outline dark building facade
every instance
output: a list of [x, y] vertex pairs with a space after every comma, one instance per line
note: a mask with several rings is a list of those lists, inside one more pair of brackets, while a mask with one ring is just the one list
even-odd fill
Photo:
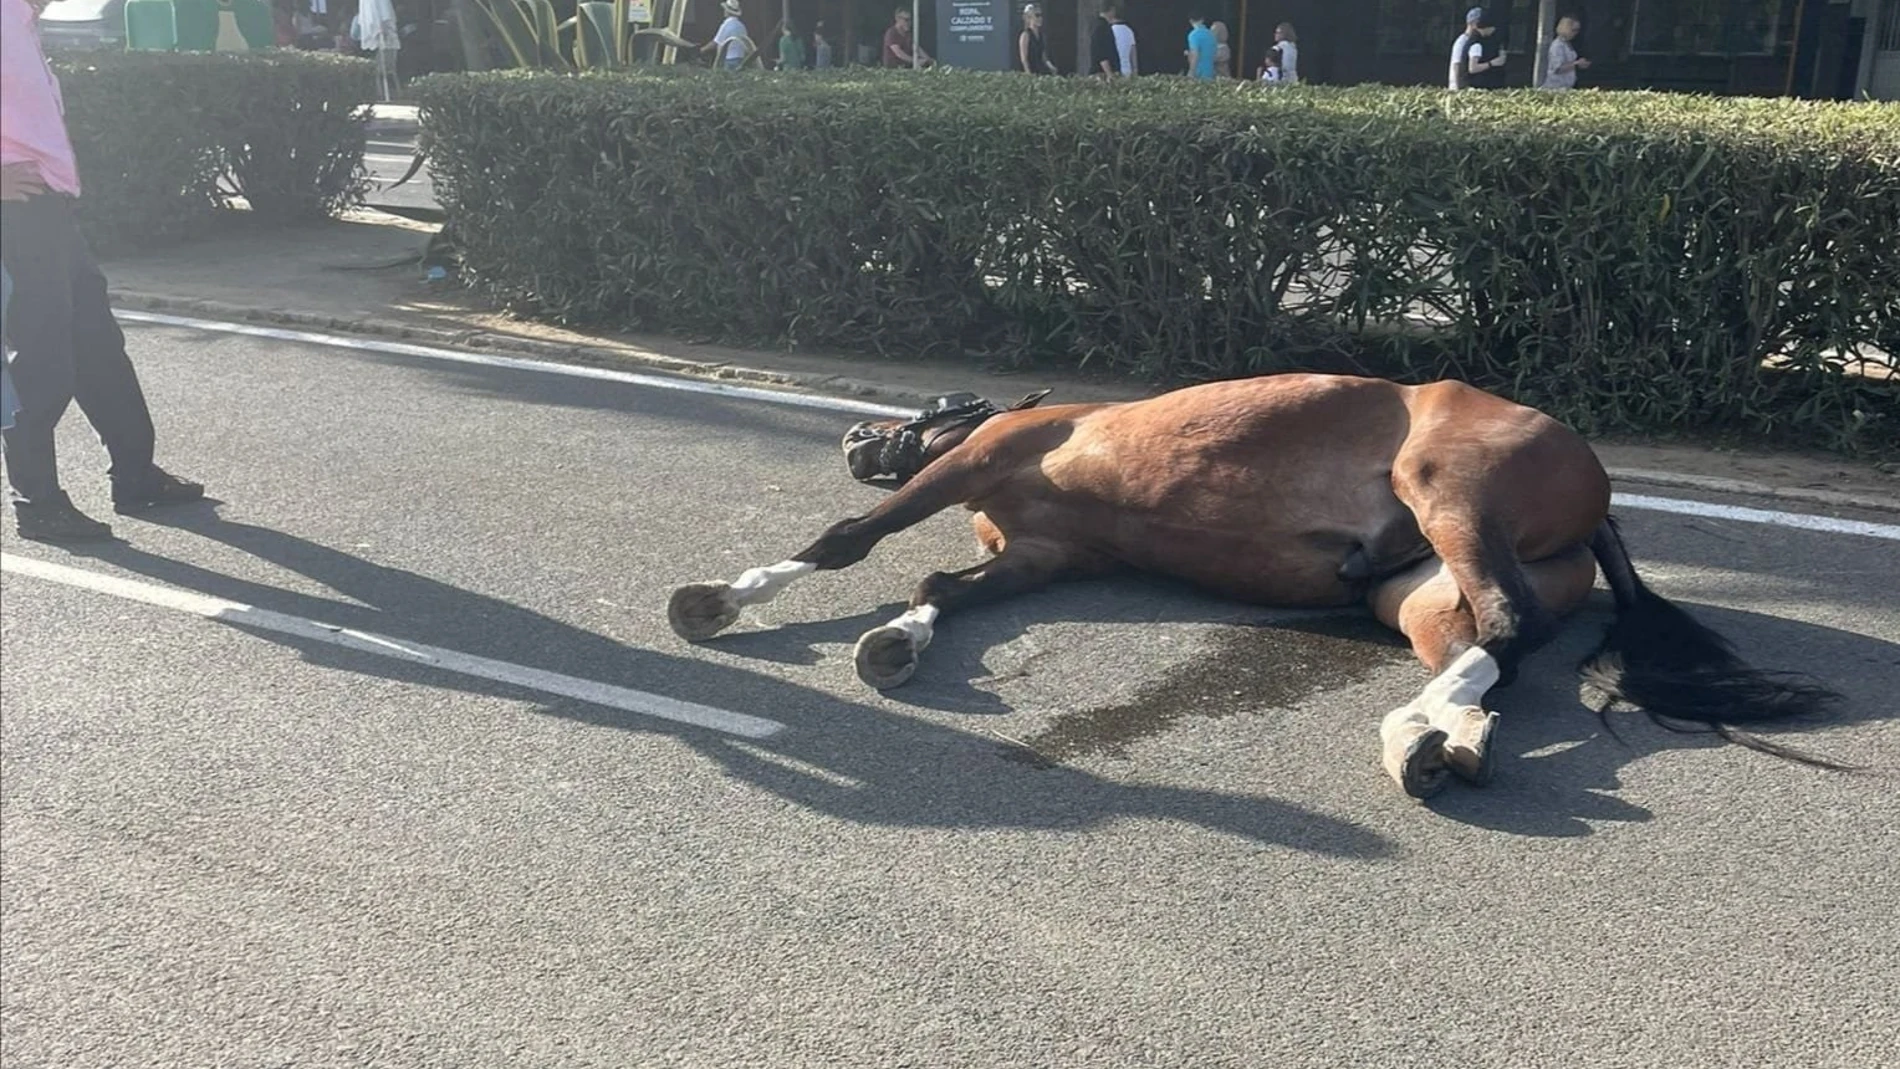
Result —
[[[1900, 0], [1559, 0], [1551, 14], [1578, 17], [1584, 27], [1575, 45], [1594, 65], [1580, 77], [1579, 87], [1630, 88], [1749, 95], [1785, 95], [1837, 99], [1900, 95]], [[1124, 0], [1123, 16], [1136, 33], [1141, 73], [1183, 72], [1187, 18], [1196, 10], [1227, 24], [1241, 75], [1255, 71], [1280, 22], [1291, 22], [1298, 33], [1302, 79], [1325, 84], [1444, 85], [1452, 41], [1460, 32], [1470, 0]], [[793, 23], [804, 31], [822, 17], [842, 62], [876, 61], [875, 50], [897, 4], [886, 0], [790, 0]], [[1100, 0], [1047, 0], [1042, 4], [1050, 54], [1064, 72], [1076, 72], [1100, 9]], [[1487, 6], [1499, 28], [1497, 38], [1513, 55], [1508, 84], [1529, 85], [1537, 44], [1538, 0], [1495, 0]], [[746, 0], [748, 22], [763, 44], [774, 35], [785, 0]], [[950, 0], [923, 0], [918, 34], [926, 50], [935, 44], [935, 5]], [[1008, 0], [1010, 35], [1020, 28], [1020, 0]]]

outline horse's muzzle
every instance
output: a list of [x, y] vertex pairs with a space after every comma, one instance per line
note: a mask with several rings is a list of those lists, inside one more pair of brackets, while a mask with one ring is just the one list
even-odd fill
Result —
[[922, 457], [915, 436], [880, 427], [869, 421], [854, 426], [845, 434], [841, 443], [850, 475], [861, 482], [881, 478], [907, 479], [921, 468]]

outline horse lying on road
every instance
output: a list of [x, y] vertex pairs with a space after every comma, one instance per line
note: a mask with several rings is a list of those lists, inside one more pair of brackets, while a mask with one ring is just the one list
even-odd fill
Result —
[[1491, 776], [1496, 717], [1482, 701], [1590, 595], [1600, 565], [1617, 613], [1601, 647], [1581, 669], [1611, 704], [1633, 704], [1665, 724], [1692, 720], [1755, 749], [1811, 761], [1727, 726], [1818, 712], [1837, 697], [1819, 685], [1744, 665], [1723, 639], [1640, 581], [1610, 515], [1611, 480], [1583, 437], [1541, 412], [1452, 380], [1415, 386], [1345, 375], [1281, 374], [1191, 386], [1141, 401], [1037, 406], [1046, 390], [1004, 410], [967, 394], [941, 400], [914, 419], [861, 422], [843, 438], [847, 467], [861, 481], [893, 476], [903, 485], [866, 515], [841, 521], [787, 561], [746, 571], [733, 583], [691, 583], [672, 595], [668, 621], [689, 642], [710, 638], [802, 576], [857, 564], [882, 539], [957, 504], [968, 508], [988, 559], [968, 569], [925, 577], [902, 616], [861, 636], [855, 651], [857, 674], [873, 688], [894, 688], [910, 678], [942, 614], [1063, 580], [1138, 568], [1182, 579], [1228, 598], [1274, 607], [1311, 608], [1367, 604], [1381, 622], [1403, 634], [1433, 677], [1416, 699], [1386, 715], [1381, 728], [1383, 766], [1408, 795], [1426, 799], [1455, 777], [1480, 785]]

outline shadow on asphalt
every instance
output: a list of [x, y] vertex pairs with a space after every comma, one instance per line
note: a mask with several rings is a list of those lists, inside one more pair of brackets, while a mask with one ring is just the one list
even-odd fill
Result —
[[[1028, 621], [1218, 623], [1212, 647], [1198, 662], [1221, 664], [1221, 672], [1187, 669], [1154, 681], [1124, 704], [1066, 712], [1023, 746], [892, 714], [763, 674], [626, 645], [524, 608], [267, 528], [222, 520], [211, 505], [152, 518], [303, 575], [360, 604], [269, 587], [115, 542], [87, 554], [160, 582], [281, 612], [772, 718], [790, 729], [769, 741], [743, 740], [602, 707], [247, 628], [258, 637], [297, 649], [312, 663], [353, 672], [535, 703], [550, 715], [617, 729], [674, 734], [743, 779], [792, 802], [844, 819], [877, 825], [1078, 830], [1127, 816], [1170, 819], [1315, 853], [1377, 859], [1396, 855], [1395, 844], [1356, 825], [1273, 798], [1117, 783], [1063, 761], [1085, 755], [1121, 755], [1132, 741], [1162, 733], [1180, 719], [1298, 706], [1412, 658], [1404, 642], [1364, 614], [1267, 612], [1198, 595], [1169, 581], [1137, 577], [1092, 582], [1117, 588], [1108, 598], [1063, 597], [1061, 587], [956, 615], [932, 645], [917, 679], [891, 696], [959, 714], [1007, 712], [1001, 700], [970, 685], [968, 666]], [[1596, 822], [1646, 822], [1651, 812], [1613, 794], [1627, 765], [1674, 750], [1726, 744], [1712, 736], [1667, 732], [1634, 713], [1613, 714], [1611, 733], [1584, 702], [1574, 669], [1609, 619], [1602, 592], [1551, 644], [1528, 660], [1514, 685], [1494, 691], [1487, 705], [1503, 715], [1497, 778], [1482, 791], [1454, 786], [1430, 804], [1443, 817], [1494, 831], [1537, 837], [1587, 836]], [[1847, 699], [1822, 725], [1777, 725], [1773, 738], [1878, 718], [1900, 691], [1900, 646], [1852, 633], [1759, 614], [1691, 604], [1697, 616], [1734, 640], [1745, 658], [1764, 668], [1798, 668], [1784, 653], [1798, 650], [1800, 663], [1851, 668], [1826, 677]], [[848, 642], [902, 610], [894, 604], [847, 618], [795, 624], [715, 639], [720, 650], [769, 661], [808, 663], [816, 643]], [[1380, 710], [1364, 710], [1341, 733], [1370, 746]], [[1823, 733], [1796, 744], [1835, 758]]]
[[344, 627], [427, 643], [715, 706], [767, 715], [789, 728], [770, 740], [747, 740], [578, 701], [548, 701], [544, 694], [230, 623], [259, 638], [297, 650], [307, 661], [332, 669], [537, 704], [548, 715], [617, 729], [674, 735], [733, 774], [786, 800], [838, 818], [875, 825], [1077, 831], [1129, 817], [1188, 822], [1211, 830], [1324, 855], [1383, 860], [1399, 853], [1394, 843], [1357, 825], [1270, 797], [1118, 783], [1074, 767], [1034, 767], [999, 757], [1006, 744], [858, 704], [761, 674], [633, 647], [489, 596], [372, 562], [271, 528], [223, 520], [209, 501], [203, 507], [151, 514], [147, 519], [226, 545], [320, 583], [349, 601], [279, 589], [113, 542], [83, 555], [183, 589]]
[[[1411, 666], [1426, 681], [1406, 642], [1363, 611], [1265, 611], [1204, 596], [1170, 580], [1138, 575], [1075, 584], [1115, 592], [1107, 597], [1064, 597], [1062, 585], [945, 618], [913, 681], [887, 695], [894, 700], [953, 713], [991, 715], [1012, 712], [999, 696], [975, 687], [971, 671], [988, 653], [1039, 622], [1222, 624], [1193, 664], [1152, 681], [1123, 703], [1062, 713], [1043, 731], [1021, 741], [1047, 764], [1088, 755], [1126, 756], [1129, 743], [1160, 734], [1182, 719], [1218, 717], [1270, 708], [1296, 709], [1397, 666]], [[1576, 667], [1595, 648], [1611, 618], [1608, 594], [1599, 590], [1551, 644], [1529, 658], [1513, 685], [1495, 690], [1485, 704], [1501, 714], [1497, 778], [1481, 791], [1455, 785], [1429, 803], [1436, 813], [1480, 828], [1534, 837], [1588, 836], [1597, 822], [1632, 823], [1651, 820], [1650, 811], [1616, 795], [1625, 766], [1671, 751], [1728, 744], [1714, 734], [1665, 731], [1638, 712], [1615, 712], [1601, 720], [1583, 692]], [[1829, 751], [1825, 729], [1883, 718], [1900, 686], [1900, 645], [1837, 629], [1682, 601], [1697, 617], [1734, 641], [1744, 658], [1761, 669], [1810, 670], [1846, 698], [1837, 712], [1820, 721], [1779, 723], [1759, 733], [1820, 756], [1851, 763], [1854, 755]], [[852, 643], [864, 630], [889, 621], [901, 604], [853, 616], [715, 638], [712, 645], [725, 652], [790, 663], [812, 663], [819, 643]], [[1371, 746], [1381, 709], [1340, 726], [1354, 745]]]

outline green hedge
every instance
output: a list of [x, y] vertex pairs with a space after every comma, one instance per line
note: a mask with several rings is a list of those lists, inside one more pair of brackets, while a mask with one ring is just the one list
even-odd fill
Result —
[[330, 215], [360, 200], [367, 187], [363, 165], [367, 117], [361, 105], [375, 98], [374, 67], [366, 61], [287, 51], [241, 54], [104, 53], [55, 58], [82, 183], [83, 225], [93, 242], [108, 250], [180, 239], [199, 232], [215, 214], [241, 196], [261, 220], [281, 223]]
[[1543, 407], [1586, 429], [1730, 428], [1852, 449], [1900, 444], [1900, 380], [1862, 375], [1856, 356], [1900, 318], [1900, 108], [1671, 95], [1233, 87], [1154, 77], [1128, 83], [973, 74], [694, 75], [666, 72], [565, 77], [516, 73], [435, 77], [419, 84], [438, 195], [455, 219], [471, 279], [520, 310], [560, 320], [903, 355], [979, 353], [1111, 367], [1160, 384], [1306, 366], [1355, 367], [1409, 379], [1451, 374]]

